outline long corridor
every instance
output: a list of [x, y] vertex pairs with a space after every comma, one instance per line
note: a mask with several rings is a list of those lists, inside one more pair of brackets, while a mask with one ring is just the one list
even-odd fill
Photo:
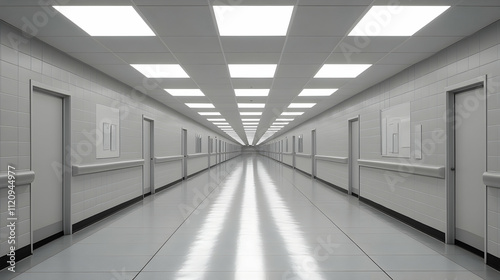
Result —
[[217, 166], [153, 196], [99, 223], [70, 236], [66, 236], [35, 251], [34, 255], [20, 262], [17, 269], [26, 272], [13, 274], [5, 271], [0, 273], [0, 279], [68, 280], [73, 279], [113, 280], [190, 279], [373, 279], [500, 279], [500, 273], [482, 264], [482, 259], [457, 247], [444, 244], [413, 229], [361, 203], [355, 198], [339, 192], [290, 168], [262, 156], [245, 155]]

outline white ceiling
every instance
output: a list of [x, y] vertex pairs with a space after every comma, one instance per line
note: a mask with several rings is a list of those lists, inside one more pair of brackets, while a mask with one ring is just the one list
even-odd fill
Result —
[[[69, 1], [9, 0], [0, 0], [0, 19], [19, 28], [38, 11], [50, 12], [50, 19], [36, 34], [38, 38], [80, 60], [133, 87], [143, 84], [144, 76], [129, 65], [135, 63], [179, 63], [189, 75], [191, 79], [156, 79], [159, 88], [145, 93], [179, 112], [214, 130], [219, 129], [196, 112], [201, 110], [188, 109], [184, 102], [212, 102], [217, 109], [203, 111], [219, 111], [246, 144], [247, 140], [236, 103], [254, 102], [267, 103], [252, 144], [257, 142], [283, 110], [292, 102], [317, 102], [318, 104], [283, 128], [279, 134], [292, 128], [371, 86], [424, 59], [495, 21], [500, 19], [500, 1], [496, 0], [273, 0], [73, 0]], [[133, 5], [155, 33], [157, 37], [91, 37], [63, 16], [54, 12], [51, 7], [41, 6], [51, 2], [68, 3], [72, 5]], [[211, 7], [214, 3], [221, 5], [227, 4], [254, 5], [295, 5], [290, 26], [286, 37], [219, 37]], [[451, 5], [450, 9], [411, 37], [371, 37], [365, 45], [362, 38], [346, 36], [372, 5], [385, 5], [396, 2], [406, 5]], [[253, 63], [278, 64], [275, 79], [233, 79], [229, 77], [227, 63]], [[354, 79], [312, 79], [324, 63], [372, 63], [372, 67]], [[200, 88], [207, 97], [172, 97], [162, 88]], [[234, 97], [233, 88], [272, 88], [268, 97]], [[326, 88], [340, 88], [331, 97], [297, 97], [303, 88]], [[355, 52], [350, 54], [345, 52], [346, 45], [357, 47]]]

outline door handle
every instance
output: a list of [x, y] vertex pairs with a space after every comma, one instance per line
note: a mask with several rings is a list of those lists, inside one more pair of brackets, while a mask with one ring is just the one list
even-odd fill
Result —
[[455, 171], [455, 167], [451, 167], [450, 169], [451, 171]]

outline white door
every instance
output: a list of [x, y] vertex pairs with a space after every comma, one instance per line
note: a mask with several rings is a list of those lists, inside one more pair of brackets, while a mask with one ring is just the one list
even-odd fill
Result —
[[152, 128], [151, 121], [145, 120], [143, 122], [143, 157], [144, 161], [143, 172], [143, 191], [144, 195], [151, 194], [153, 188], [152, 186], [151, 169], [153, 157], [151, 141]]
[[316, 160], [315, 156], [317, 152], [316, 149], [316, 130], [312, 130], [311, 135], [312, 136], [311, 139], [312, 142], [311, 151], [312, 167], [311, 172], [313, 179], [316, 175]]
[[183, 175], [183, 179], [186, 179], [187, 177], [187, 157], [188, 153], [187, 144], [187, 131], [186, 129], [182, 129], [181, 140], [181, 153], [183, 156], [183, 169], [182, 173]]
[[482, 251], [484, 250], [484, 222], [485, 188], [482, 181], [482, 175], [485, 170], [486, 154], [486, 139], [485, 106], [483, 88], [478, 88], [464, 92], [455, 95], [455, 205], [456, 220], [455, 239]]
[[350, 122], [351, 129], [350, 130], [351, 134], [350, 141], [350, 156], [349, 160], [350, 164], [350, 171], [351, 192], [355, 195], [359, 195], [359, 190], [360, 186], [359, 179], [359, 168], [358, 164], [359, 154], [359, 120], [355, 120]]
[[63, 180], [60, 166], [63, 164], [63, 99], [52, 95], [39, 92], [34, 92], [32, 96], [32, 142], [32, 168], [35, 173], [35, 178], [31, 186], [32, 208], [33, 243], [36, 243], [45, 239], [61, 234], [63, 230]]

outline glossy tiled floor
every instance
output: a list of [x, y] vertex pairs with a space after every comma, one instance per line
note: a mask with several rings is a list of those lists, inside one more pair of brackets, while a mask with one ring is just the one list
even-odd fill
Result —
[[481, 259], [455, 246], [446, 245], [388, 217], [350, 197], [271, 160], [260, 156], [243, 156], [225, 163], [158, 194], [74, 235], [64, 237], [37, 250], [35, 255], [18, 263], [18, 270], [26, 272], [20, 274], [1, 271], [0, 278], [24, 280], [91, 279], [119, 280], [132, 279], [142, 280], [151, 279], [349, 279], [468, 279], [500, 279], [500, 273], [484, 265]]

